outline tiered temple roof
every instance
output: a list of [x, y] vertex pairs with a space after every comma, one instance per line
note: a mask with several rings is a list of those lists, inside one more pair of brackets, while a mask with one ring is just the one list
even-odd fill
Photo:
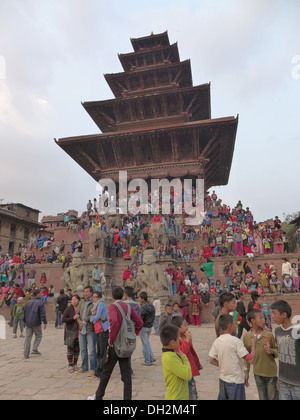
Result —
[[211, 119], [210, 84], [193, 86], [190, 60], [180, 61], [177, 43], [170, 45], [168, 32], [130, 40], [135, 52], [118, 55], [125, 72], [106, 74], [105, 77], [116, 99], [100, 101], [82, 102], [83, 106], [102, 132], [98, 134], [59, 139], [57, 143], [64, 150], [97, 181], [102, 178], [111, 178], [117, 181], [119, 170], [128, 170], [128, 179], [137, 178], [161, 178], [167, 176], [173, 178], [189, 176], [204, 178], [207, 189], [215, 185], [227, 185], [233, 156], [238, 119], [234, 117]]

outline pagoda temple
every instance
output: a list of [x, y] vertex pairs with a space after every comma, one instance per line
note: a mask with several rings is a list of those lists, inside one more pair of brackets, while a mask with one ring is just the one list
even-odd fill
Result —
[[72, 137], [55, 140], [57, 144], [97, 181], [106, 178], [118, 181], [120, 170], [127, 170], [128, 181], [138, 178], [147, 180], [151, 178], [181, 178], [204, 179], [206, 191], [213, 186], [224, 185], [228, 183], [234, 148], [238, 122], [238, 117], [211, 118], [210, 83], [193, 86], [190, 60], [180, 61], [177, 43], [171, 45], [167, 32], [130, 40], [134, 51], [118, 56], [124, 72], [103, 75], [116, 98], [109, 100], [82, 102], [83, 106], [100, 130], [97, 134]]

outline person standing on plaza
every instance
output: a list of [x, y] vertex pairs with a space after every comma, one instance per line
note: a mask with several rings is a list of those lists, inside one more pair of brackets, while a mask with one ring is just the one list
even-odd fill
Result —
[[106, 306], [102, 300], [102, 293], [98, 291], [94, 291], [92, 296], [93, 302], [92, 315], [89, 320], [94, 324], [94, 328], [96, 336], [97, 357], [98, 363], [98, 367], [95, 373], [96, 377], [100, 378], [104, 367], [105, 362], [108, 343], [109, 333], [109, 327], [108, 316]]
[[170, 324], [163, 327], [160, 332], [160, 339], [163, 346], [162, 353], [162, 364], [166, 391], [165, 396], [165, 400], [189, 400], [189, 392], [188, 383], [192, 378], [192, 372], [190, 363], [187, 356], [179, 349], [179, 331], [177, 326]]
[[244, 302], [245, 294], [241, 291], [237, 291], [236, 294], [238, 298], [236, 302], [236, 309], [241, 318], [241, 322], [238, 325], [238, 333], [236, 337], [241, 338], [243, 333], [243, 329], [244, 329], [249, 332], [250, 328], [250, 327], [247, 321], [247, 313]]
[[278, 326], [275, 331], [275, 338], [278, 349], [279, 370], [278, 374], [279, 384], [279, 400], [300, 400], [300, 343], [299, 326], [293, 325], [291, 321], [292, 311], [291, 307], [285, 300], [279, 300], [272, 303], [271, 308], [274, 321]]
[[124, 289], [124, 302], [130, 304], [132, 308], [133, 308], [136, 312], [140, 317], [140, 307], [138, 303], [136, 302], [135, 301], [135, 293], [133, 287], [127, 286]]
[[71, 373], [78, 370], [77, 363], [79, 356], [80, 351], [79, 344], [79, 338], [78, 340], [79, 332], [79, 328], [77, 320], [79, 316], [77, 312], [79, 301], [80, 303], [80, 295], [74, 294], [71, 299], [71, 303], [64, 312], [62, 317], [62, 321], [65, 325], [65, 337], [66, 339], [67, 330], [72, 330], [72, 329], [76, 331], [76, 336], [74, 342], [71, 346], [67, 346], [67, 350], [68, 370]]
[[143, 322], [134, 309], [128, 304], [122, 301], [123, 295], [124, 293], [122, 287], [115, 287], [112, 291], [112, 299], [113, 303], [108, 307], [108, 312], [110, 328], [109, 339], [109, 344], [106, 363], [105, 363], [98, 388], [95, 395], [87, 398], [93, 400], [102, 400], [105, 394], [105, 391], [116, 363], [119, 363], [121, 374], [121, 379], [124, 385], [123, 392], [123, 400], [132, 400], [132, 386], [131, 363], [131, 357], [126, 357], [122, 358], [118, 356], [115, 350], [114, 345], [120, 331], [123, 320], [123, 317], [116, 304], [120, 305], [126, 316], [130, 312], [130, 318], [134, 324], [135, 334], [138, 335], [142, 328]]
[[155, 309], [155, 318], [153, 326], [154, 326], [154, 331], [155, 329], [154, 335], [159, 335], [159, 322], [161, 314], [161, 302], [157, 295], [154, 295], [153, 298], [155, 299], [153, 303], [153, 305]]
[[24, 310], [25, 306], [23, 297], [19, 297], [13, 309], [13, 330], [14, 338], [18, 337], [17, 336], [17, 330], [19, 324], [20, 332], [20, 337], [24, 338], [23, 332], [24, 316]]
[[[271, 332], [265, 330], [265, 318], [262, 312], [258, 309], [254, 308], [248, 315], [248, 320], [252, 328], [243, 335], [243, 342], [246, 348], [250, 353], [251, 349], [253, 336], [257, 336], [256, 355], [253, 367], [254, 376], [260, 400], [278, 400], [277, 379], [277, 365], [275, 359], [278, 355], [278, 350], [275, 343], [275, 338]], [[247, 388], [249, 385], [249, 380], [250, 364], [245, 360], [245, 384]]]
[[35, 335], [35, 340], [33, 344], [32, 354], [40, 355], [41, 353], [37, 350], [40, 344], [42, 339], [42, 323], [44, 330], [47, 326], [47, 321], [45, 308], [44, 304], [41, 300], [41, 293], [39, 289], [35, 289], [32, 294], [33, 298], [26, 303], [24, 311], [24, 322], [26, 326], [26, 333], [24, 345], [24, 358], [27, 359], [29, 358], [32, 336]]
[[215, 326], [216, 336], [218, 337], [224, 333], [222, 327], [219, 322], [220, 318], [220, 316], [224, 314], [228, 315], [232, 312], [236, 311], [236, 301], [235, 297], [232, 293], [228, 292], [223, 292], [220, 296], [218, 304], [219, 304], [220, 308], [219, 314], [217, 316], [215, 322]]
[[57, 310], [57, 328], [61, 329], [63, 328], [62, 323], [62, 315], [66, 309], [68, 305], [69, 299], [67, 295], [65, 293], [63, 288], [62, 290], [61, 288], [60, 293], [56, 300]]
[[179, 330], [179, 349], [187, 356], [191, 366], [192, 374], [192, 379], [188, 382], [189, 394], [189, 400], [197, 400], [198, 398], [196, 383], [194, 377], [200, 375], [200, 372], [203, 368], [200, 362], [197, 354], [193, 346], [192, 339], [192, 335], [188, 328], [187, 322], [181, 317], [174, 317], [172, 320], [172, 324], [177, 326]]
[[91, 286], [87, 286], [84, 288], [83, 295], [84, 299], [81, 299], [80, 304], [79, 302], [77, 313], [78, 311], [79, 335], [79, 343], [82, 362], [81, 368], [76, 372], [81, 373], [88, 371], [90, 366], [90, 375], [93, 377], [98, 366], [97, 364], [96, 345], [96, 337], [94, 329], [94, 324], [90, 322], [90, 318], [92, 315], [93, 302], [92, 301], [93, 288]]
[[141, 292], [139, 295], [140, 308], [141, 312], [141, 318], [144, 324], [141, 330], [140, 335], [141, 340], [142, 344], [142, 349], [144, 357], [144, 366], [151, 366], [155, 359], [151, 347], [149, 340], [151, 332], [155, 317], [155, 309], [152, 303], [148, 300], [148, 296], [146, 292]]
[[220, 368], [219, 387], [219, 400], [246, 400], [245, 391], [243, 363], [243, 359], [248, 361], [252, 365], [255, 359], [257, 337], [253, 336], [251, 343], [251, 352], [250, 354], [240, 339], [236, 337], [237, 328], [233, 316], [224, 313], [220, 315], [219, 322], [220, 327], [223, 332], [214, 342], [209, 352], [209, 363]]

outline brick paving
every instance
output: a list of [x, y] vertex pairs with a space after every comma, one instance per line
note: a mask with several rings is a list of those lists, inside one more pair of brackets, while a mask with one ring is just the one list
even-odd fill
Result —
[[[46, 400], [85, 400], [87, 396], [94, 393], [98, 385], [98, 380], [92, 377], [88, 377], [87, 373], [69, 373], [67, 369], [66, 348], [63, 343], [63, 330], [55, 329], [54, 324], [50, 323], [43, 332], [43, 337], [39, 350], [42, 355], [33, 355], [27, 360], [23, 360], [23, 348], [24, 338], [12, 339], [12, 329], [7, 326], [5, 340], [0, 340], [0, 400]], [[133, 382], [133, 400], [163, 400], [165, 391], [161, 360], [161, 345], [159, 337], [152, 334], [150, 340], [153, 352], [156, 358], [154, 365], [147, 367], [142, 365], [143, 361], [142, 348], [140, 339], [137, 340], [137, 348], [132, 358], [132, 366], [134, 371]], [[199, 400], [216, 400], [218, 393], [218, 368], [208, 364], [208, 351], [215, 338], [214, 324], [205, 324], [200, 327], [191, 326], [194, 346], [203, 367], [200, 377], [196, 377]], [[121, 400], [123, 396], [123, 385], [121, 381], [119, 367], [116, 366], [106, 391], [105, 400]], [[250, 376], [250, 386], [246, 390], [247, 399], [255, 401], [258, 397], [253, 376]]]

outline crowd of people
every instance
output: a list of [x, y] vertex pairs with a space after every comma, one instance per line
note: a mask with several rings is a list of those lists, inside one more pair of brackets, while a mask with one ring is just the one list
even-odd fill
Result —
[[[284, 254], [290, 251], [280, 220], [276, 217], [273, 224], [256, 224], [248, 207], [244, 210], [241, 201], [232, 209], [222, 203], [214, 193], [205, 197], [205, 219], [201, 225], [189, 227], [185, 222], [186, 215], [131, 216], [127, 214], [122, 217], [122, 227], [114, 226], [107, 232], [105, 221], [89, 203], [87, 212], [79, 222], [77, 241], [73, 242], [71, 251], [66, 254], [64, 240], [51, 251], [46, 258], [47, 263], [60, 262], [63, 268], [71, 263], [74, 250], [82, 252], [85, 227], [96, 225], [107, 233], [105, 248], [106, 257], [122, 258], [129, 261], [123, 273], [123, 288], [112, 278], [110, 284], [113, 303], [107, 309], [103, 293], [106, 285], [99, 276], [93, 275], [93, 286], [84, 287], [83, 297], [61, 290], [56, 298], [56, 328], [65, 328], [66, 355], [69, 373], [89, 372], [90, 376], [100, 378], [99, 387], [90, 399], [102, 399], [115, 365], [119, 363], [124, 384], [124, 399], [132, 399], [132, 368], [129, 356], [121, 356], [121, 345], [116, 345], [125, 330], [131, 331], [133, 339], [121, 337], [121, 342], [131, 343], [132, 348], [123, 349], [124, 353], [131, 355], [136, 343], [136, 335], [140, 336], [145, 366], [151, 366], [155, 361], [150, 342], [151, 331], [160, 336], [163, 347], [163, 368], [166, 385], [166, 399], [197, 399], [197, 391], [194, 378], [199, 375], [202, 367], [192, 343], [192, 337], [189, 325], [201, 326], [201, 311], [208, 306], [212, 295], [214, 299], [217, 338], [209, 353], [210, 363], [220, 367], [220, 390], [219, 399], [245, 399], [244, 379], [241, 383], [241, 359], [245, 359], [247, 376], [250, 364], [254, 364], [254, 371], [260, 399], [278, 399], [278, 393], [274, 389], [275, 367], [271, 362], [283, 349], [280, 339], [282, 331], [277, 329], [274, 337], [271, 330], [271, 311], [276, 323], [282, 323], [284, 328], [290, 328], [291, 309], [287, 303], [270, 304], [265, 293], [299, 292], [300, 259], [292, 264], [284, 255], [281, 276], [272, 262], [257, 266], [257, 272], [253, 274], [249, 264], [259, 255]], [[47, 322], [44, 304], [48, 296], [55, 297], [53, 287], [48, 288], [45, 272], [37, 282], [34, 263], [45, 262], [43, 258], [37, 259], [32, 251], [28, 253], [23, 247], [20, 254], [13, 257], [3, 256], [0, 262], [1, 274], [0, 307], [5, 303], [10, 306], [11, 318], [9, 324], [13, 329], [13, 338], [17, 337], [18, 327], [24, 342], [24, 358], [29, 358], [32, 336], [36, 336], [31, 354], [40, 354], [38, 348], [42, 338], [42, 324], [45, 329]], [[176, 267], [171, 264], [164, 270], [170, 294], [176, 298], [162, 309], [158, 296], [154, 296], [154, 303], [150, 302], [146, 293], [142, 291], [137, 298], [131, 287], [126, 286], [127, 280], [137, 276], [138, 266], [143, 263], [143, 252], [152, 246], [150, 235], [151, 222], [163, 224], [169, 242], [165, 245], [159, 243], [157, 249], [157, 261], [164, 261], [167, 255], [177, 261]], [[299, 398], [300, 379], [279, 357], [281, 384], [279, 388], [280, 398]], [[221, 255], [238, 256], [238, 261], [225, 263], [223, 272], [225, 281], [217, 280], [214, 271], [215, 258]], [[36, 238], [28, 246], [41, 248], [54, 245], [52, 238]], [[246, 294], [251, 294], [251, 307], [246, 311], [243, 301]], [[296, 359], [300, 363], [300, 340], [296, 340]], [[123, 330], [122, 323], [125, 318], [133, 322]], [[212, 222], [216, 218], [220, 219], [219, 228], [215, 229]], [[192, 263], [199, 262], [200, 279]], [[25, 275], [24, 264], [33, 264]], [[289, 353], [294, 344], [290, 338]], [[80, 368], [77, 364], [80, 355], [82, 363]], [[202, 242], [202, 246], [195, 246], [197, 240]], [[258, 346], [260, 340], [264, 340], [264, 345]], [[233, 375], [234, 381], [227, 381]], [[243, 263], [241, 257], [247, 257]]]
[[[164, 313], [160, 317], [156, 314], [161, 304], [157, 296], [152, 304], [148, 299], [147, 293], [140, 292], [137, 303], [133, 288], [116, 286], [112, 288], [112, 302], [108, 307], [104, 304], [102, 293], [87, 285], [84, 289], [82, 298], [77, 294], [66, 294], [62, 289], [56, 300], [58, 310], [59, 324], [65, 323], [64, 339], [69, 374], [88, 372], [88, 376], [99, 378], [99, 384], [95, 386], [95, 393], [87, 398], [91, 400], [103, 400], [115, 365], [119, 363], [123, 390], [123, 400], [132, 400], [132, 377], [133, 373], [131, 360], [139, 335], [141, 342], [145, 366], [152, 366], [156, 361], [151, 348], [150, 337], [153, 326], [162, 343], [162, 366], [165, 383], [165, 400], [198, 400], [198, 392], [195, 379], [203, 368], [194, 345], [189, 324], [177, 303], [166, 305]], [[220, 371], [218, 400], [245, 400], [251, 364], [260, 400], [300, 400], [300, 379], [298, 366], [300, 362], [300, 348], [299, 327], [292, 324], [292, 309], [285, 300], [277, 300], [272, 305], [261, 297], [257, 291], [252, 291], [251, 298], [246, 311], [243, 292], [234, 293], [225, 291], [219, 295], [215, 313], [215, 327], [216, 337], [208, 353], [209, 363], [218, 367]], [[48, 326], [45, 308], [40, 289], [35, 288], [30, 296], [17, 298], [13, 311], [13, 330], [15, 335], [20, 328], [20, 336], [24, 338], [23, 329], [25, 325], [24, 358], [28, 359], [32, 355], [40, 355], [39, 349], [42, 339], [42, 330]], [[272, 333], [272, 320], [278, 327]], [[31, 342], [34, 335], [35, 337], [31, 352]], [[81, 355], [81, 366], [77, 365]]]

